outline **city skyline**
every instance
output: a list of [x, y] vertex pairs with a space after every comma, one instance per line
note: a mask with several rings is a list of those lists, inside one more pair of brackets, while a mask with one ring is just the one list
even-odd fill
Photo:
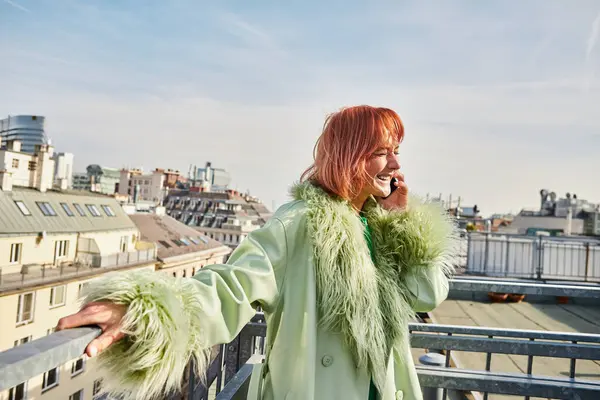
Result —
[[250, 191], [268, 204], [286, 202], [288, 188], [311, 162], [313, 146], [326, 114], [346, 105], [365, 103], [393, 107], [405, 121], [407, 134], [400, 158], [410, 189], [421, 194], [462, 196], [466, 205], [477, 204], [485, 215], [539, 205], [539, 188], [550, 187], [560, 195], [567, 191], [594, 202], [600, 201], [600, 188], [591, 184], [600, 145], [600, 115], [593, 111], [600, 100], [599, 70], [600, 7], [593, 1], [581, 1], [577, 10], [559, 1], [529, 1], [516, 7], [497, 1], [478, 4], [465, 1], [429, 4], [378, 2], [365, 6], [355, 2], [279, 6], [275, 2], [249, 9], [240, 1], [218, 6], [187, 1], [143, 7], [141, 2], [127, 1], [117, 6], [96, 2], [3, 0], [0, 4], [0, 32], [8, 62], [0, 63], [0, 115], [37, 114], [46, 116], [47, 133], [58, 150], [75, 153], [76, 171], [93, 163], [119, 168], [123, 166], [166, 167], [187, 171], [189, 165], [210, 161], [232, 173], [232, 187]]

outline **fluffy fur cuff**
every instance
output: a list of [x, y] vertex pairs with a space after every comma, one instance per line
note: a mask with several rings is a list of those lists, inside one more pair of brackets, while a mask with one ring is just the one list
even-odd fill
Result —
[[456, 228], [449, 216], [438, 204], [422, 201], [415, 196], [411, 196], [407, 209], [402, 211], [389, 211], [375, 205], [371, 207], [368, 213], [369, 224], [371, 228], [375, 247], [375, 255], [377, 264], [384, 268], [388, 267], [396, 269], [401, 275], [417, 268], [434, 267], [441, 269], [448, 277], [454, 273], [454, 264], [457, 253], [457, 247], [456, 243], [457, 233]]
[[210, 356], [210, 349], [203, 339], [201, 323], [202, 307], [195, 295], [194, 283], [193, 279], [176, 279], [166, 275], [147, 270], [139, 271], [110, 273], [91, 283], [85, 294], [84, 303], [100, 301], [108, 301], [128, 306], [128, 310], [123, 320], [122, 331], [126, 334], [125, 338], [110, 347], [99, 355], [97, 361], [100, 368], [107, 372], [103, 386], [107, 393], [127, 399], [145, 400], [167, 398], [169, 393], [180, 389], [185, 369], [189, 362], [194, 357], [198, 374], [204, 376]]

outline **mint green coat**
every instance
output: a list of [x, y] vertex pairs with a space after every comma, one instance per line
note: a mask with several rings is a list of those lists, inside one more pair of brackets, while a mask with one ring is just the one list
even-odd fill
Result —
[[[250, 320], [260, 305], [266, 316], [270, 351], [262, 396], [266, 400], [367, 400], [371, 377], [377, 380], [382, 400], [418, 400], [422, 397], [409, 346], [407, 324], [413, 312], [429, 312], [447, 297], [452, 252], [450, 242], [454, 233], [452, 224], [435, 206], [418, 203], [412, 199], [407, 212], [388, 212], [379, 208], [372, 200], [367, 214], [375, 248], [375, 266], [371, 261], [363, 235], [361, 221], [344, 202], [334, 200], [307, 183], [294, 187], [295, 200], [281, 207], [262, 228], [251, 233], [232, 254], [227, 264], [206, 266], [192, 278], [175, 279], [156, 274], [133, 272], [108, 276], [91, 286], [86, 301], [107, 300], [129, 305], [124, 328], [130, 337], [99, 356], [99, 363], [108, 369], [107, 388], [113, 393], [141, 399], [160, 398], [166, 389], [176, 389], [180, 383], [178, 379], [190, 357], [195, 357], [202, 373], [208, 364], [208, 351], [213, 345], [230, 342]], [[388, 287], [381, 283], [384, 272], [389, 270], [396, 286]], [[385, 311], [399, 317], [395, 327], [386, 326]], [[393, 291], [399, 293], [396, 297], [385, 294]], [[384, 351], [378, 360], [374, 354]], [[336, 311], [343, 302], [342, 312]], [[384, 307], [387, 298], [393, 300]]]

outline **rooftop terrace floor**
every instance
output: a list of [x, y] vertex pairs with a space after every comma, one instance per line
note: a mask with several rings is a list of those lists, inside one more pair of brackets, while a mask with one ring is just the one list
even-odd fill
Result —
[[[433, 323], [456, 325], [552, 331], [588, 333], [600, 334], [600, 307], [591, 305], [587, 306], [571, 304], [517, 303], [498, 303], [480, 302], [469, 300], [453, 300], [449, 299], [444, 302], [430, 314]], [[542, 357], [535, 357], [533, 363], [533, 374], [560, 377], [569, 377], [569, 366], [570, 360], [565, 359]], [[497, 372], [527, 373], [527, 356], [494, 354], [491, 361], [491, 370]], [[451, 353], [460, 368], [479, 370], [485, 370], [486, 355], [482, 353], [460, 352], [456, 351]], [[600, 381], [600, 361], [577, 360], [576, 378]], [[490, 394], [489, 400], [512, 399], [517, 397]]]

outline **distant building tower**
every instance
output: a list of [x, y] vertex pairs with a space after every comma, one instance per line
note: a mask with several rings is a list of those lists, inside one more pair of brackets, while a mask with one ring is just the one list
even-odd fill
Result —
[[59, 153], [54, 156], [55, 165], [54, 180], [55, 186], [62, 190], [69, 189], [73, 189], [73, 163], [74, 157], [72, 153]]
[[32, 154], [36, 151], [36, 146], [45, 145], [49, 144], [48, 138], [44, 130], [45, 117], [32, 115], [19, 115], [17, 116], [11, 116], [0, 120], [0, 129], [1, 145], [4, 149], [9, 141], [16, 140], [21, 142], [21, 152]]

